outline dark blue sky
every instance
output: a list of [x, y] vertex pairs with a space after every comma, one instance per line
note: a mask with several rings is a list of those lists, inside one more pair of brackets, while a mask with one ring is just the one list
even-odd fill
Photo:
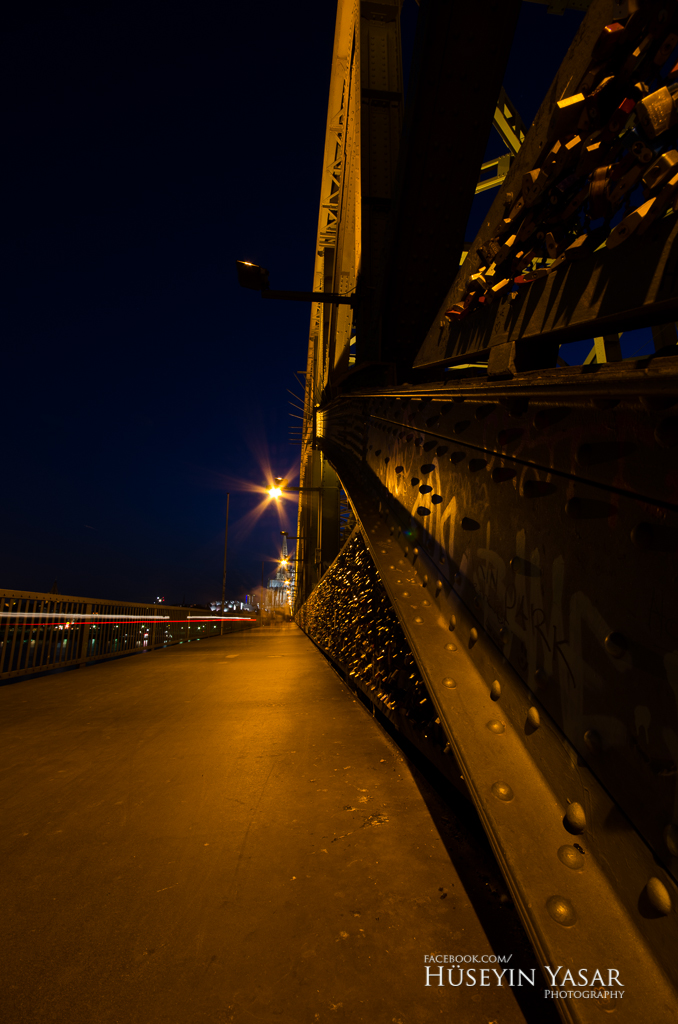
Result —
[[[203, 1], [51, 4], [49, 17], [27, 6], [4, 37], [6, 182], [4, 235], [3, 500], [0, 506], [0, 585], [44, 592], [58, 579], [60, 592], [101, 598], [203, 602], [220, 595], [226, 490], [232, 493], [228, 592], [236, 597], [260, 581], [262, 560], [276, 556], [281, 526], [272, 507], [249, 526], [260, 496], [244, 489], [246, 482], [261, 483], [267, 464], [276, 475], [291, 471], [299, 451], [288, 444], [289, 408], [286, 388], [295, 389], [294, 371], [305, 368], [309, 310], [305, 304], [267, 302], [237, 287], [233, 260], [244, 257], [269, 267], [273, 288], [308, 288], [311, 282], [335, 9], [332, 0], [235, 4]], [[523, 4], [520, 41], [510, 61], [505, 87], [529, 124], [582, 16], [551, 17], [541, 5]], [[414, 0], [405, 0], [406, 53], [410, 51], [417, 11]], [[494, 193], [485, 194], [473, 214], [472, 235]], [[287, 527], [294, 534], [295, 512], [290, 504]]]

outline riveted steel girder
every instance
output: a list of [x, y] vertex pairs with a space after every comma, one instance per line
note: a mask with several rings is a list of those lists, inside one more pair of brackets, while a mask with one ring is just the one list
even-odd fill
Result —
[[[678, 940], [677, 915], [658, 910], [657, 890], [675, 907], [675, 829], [650, 835], [655, 818], [670, 825], [675, 778], [651, 766], [676, 718], [671, 655], [657, 678], [662, 658], [651, 661], [652, 629], [633, 630], [634, 609], [623, 599], [614, 613], [603, 552], [582, 535], [585, 529], [610, 530], [610, 516], [601, 517], [596, 502], [611, 502], [603, 462], [595, 463], [596, 447], [588, 448], [590, 482], [557, 479], [557, 486], [530, 490], [529, 483], [549, 483], [556, 476], [532, 469], [547, 445], [557, 448], [561, 466], [587, 446], [605, 445], [605, 419], [598, 410], [576, 409], [574, 427], [534, 412], [527, 421], [503, 406], [452, 404], [433, 426], [431, 403], [416, 403], [405, 424], [395, 409], [389, 418], [384, 401], [352, 399], [328, 410], [324, 447], [350, 497], [372, 557], [401, 624], [529, 934], [543, 963], [621, 965], [629, 1020], [652, 1008], [652, 1020], [669, 1022], [678, 1011], [674, 949]], [[557, 530], [543, 531], [544, 502], [594, 513], [591, 518], [565, 518]], [[599, 1008], [570, 1000], [559, 1008], [566, 1020], [598, 1020]], [[506, 459], [496, 434], [518, 430], [523, 439], [503, 437], [518, 462]], [[627, 539], [636, 525], [630, 508], [616, 528]], [[648, 685], [658, 690], [652, 712], [646, 707]], [[521, 466], [513, 477], [493, 472]], [[500, 501], [488, 500], [492, 487], [503, 495]], [[647, 517], [650, 500], [645, 499], [640, 515]], [[626, 564], [620, 551], [614, 564]]]

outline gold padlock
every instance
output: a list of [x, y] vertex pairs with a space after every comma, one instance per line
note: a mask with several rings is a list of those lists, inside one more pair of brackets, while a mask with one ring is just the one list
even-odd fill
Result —
[[653, 190], [663, 185], [671, 176], [674, 171], [678, 169], [678, 151], [674, 149], [662, 154], [646, 171], [642, 179], [643, 183], [648, 189]]
[[673, 97], [669, 89], [664, 86], [641, 100], [637, 106], [637, 113], [638, 119], [643, 128], [650, 138], [656, 138], [674, 124], [678, 119]]
[[648, 216], [656, 202], [656, 198], [652, 198], [630, 213], [612, 230], [605, 243], [607, 248], [612, 249], [616, 247], [623, 242], [633, 233], [639, 228], [644, 219]]

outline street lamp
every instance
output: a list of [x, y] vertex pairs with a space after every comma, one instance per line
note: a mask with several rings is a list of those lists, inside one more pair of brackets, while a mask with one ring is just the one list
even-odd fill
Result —
[[281, 497], [283, 492], [288, 486], [287, 480], [279, 477], [274, 477], [273, 482], [268, 489], [268, 493], [269, 497], [277, 500]]
[[357, 302], [357, 297], [355, 293], [351, 295], [342, 295], [335, 293], [280, 290], [273, 290], [269, 289], [268, 270], [248, 261], [236, 261], [236, 266], [239, 284], [244, 288], [260, 291], [262, 297], [272, 299], [298, 301], [314, 301], [355, 306]]
[[[287, 480], [279, 477], [274, 477], [273, 482], [268, 488], [268, 493], [269, 497], [275, 500], [279, 500], [282, 496], [283, 492], [292, 492], [296, 493], [305, 492], [319, 492], [323, 489], [319, 487], [293, 486], [288, 484]], [[290, 538], [294, 540], [299, 538]]]

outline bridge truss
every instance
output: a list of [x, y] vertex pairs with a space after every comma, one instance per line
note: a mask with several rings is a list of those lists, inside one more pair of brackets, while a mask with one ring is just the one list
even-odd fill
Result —
[[[313, 290], [356, 297], [354, 303], [313, 302], [307, 366], [301, 468], [299, 535], [296, 618], [336, 667], [474, 801], [541, 964], [605, 969], [598, 995], [624, 1020], [678, 1020], [678, 561], [678, 279], [678, 51], [678, 5], [672, 0], [593, 0], [532, 125], [525, 132], [501, 87], [521, 3], [478, 0], [472, 5], [422, 1], [407, 105], [404, 109], [398, 0], [338, 0]], [[476, 239], [465, 246], [464, 233], [478, 180], [491, 123], [505, 131], [508, 157], [496, 162], [499, 191]], [[620, 335], [640, 327], [652, 328], [654, 352], [623, 360]], [[566, 1021], [599, 1020], [597, 1002], [563, 997], [557, 1004]], [[560, 345], [590, 339], [587, 357], [568, 367]], [[617, 970], [624, 985], [623, 1002], [608, 1002], [608, 969]]]

